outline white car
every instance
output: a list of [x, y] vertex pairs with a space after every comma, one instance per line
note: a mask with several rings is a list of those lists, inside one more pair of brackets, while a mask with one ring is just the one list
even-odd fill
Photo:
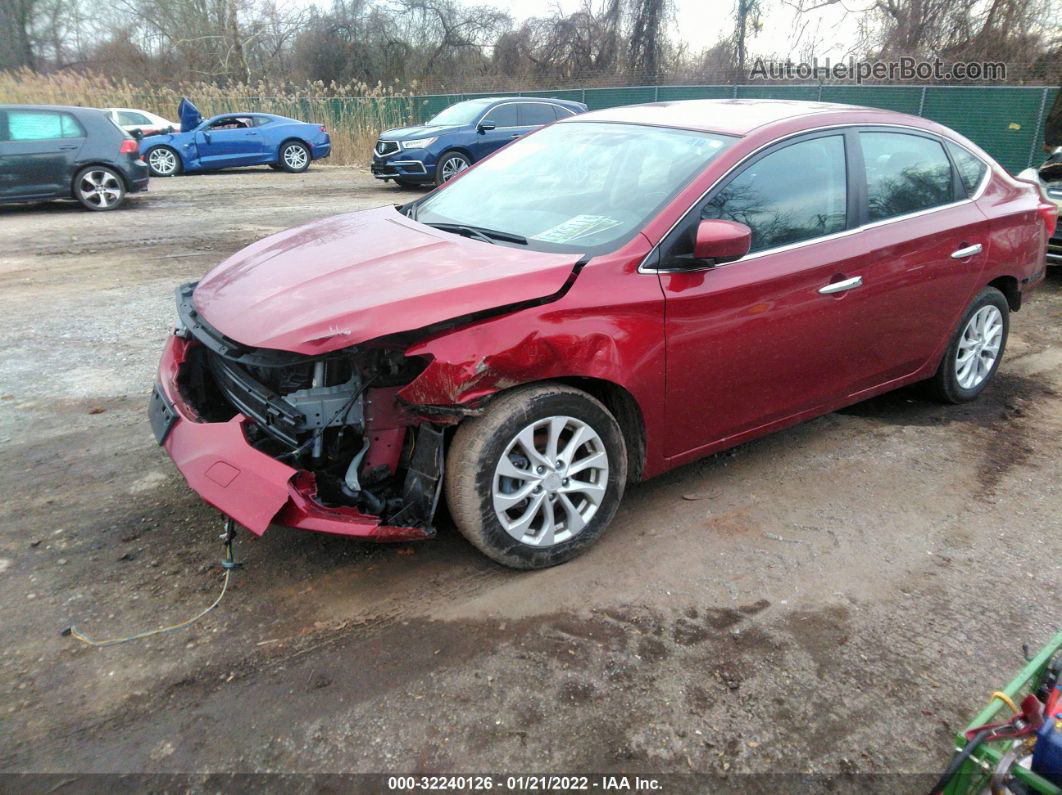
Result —
[[140, 131], [143, 137], [154, 135], [170, 131], [180, 131], [180, 124], [168, 120], [160, 116], [143, 110], [123, 108], [105, 108], [104, 111], [114, 123], [127, 132], [135, 135], [136, 131]]
[[1018, 175], [1019, 179], [1039, 184], [1045, 197], [1056, 205], [1058, 209], [1059, 219], [1053, 235], [1048, 242], [1046, 257], [1047, 265], [1062, 266], [1062, 147], [1056, 147], [1047, 161], [1037, 169], [1031, 168], [1025, 170]]

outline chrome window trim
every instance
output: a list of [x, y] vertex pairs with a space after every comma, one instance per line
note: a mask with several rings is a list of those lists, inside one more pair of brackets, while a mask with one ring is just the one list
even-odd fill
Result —
[[[693, 272], [736, 265], [770, 254], [778, 253], [854, 234], [869, 229], [906, 220], [978, 200], [986, 189], [992, 169], [990, 164], [986, 163], [986, 171], [981, 183], [973, 196], [911, 213], [865, 224], [851, 229], [751, 253], [734, 262], [695, 268], [672, 269], [664, 268], [655, 268], [646, 264], [657, 251], [660, 245], [700, 202], [720, 184], [762, 151], [794, 138], [825, 131], [884, 127], [915, 131], [921, 135], [938, 141], [944, 147], [948, 140], [969, 152], [964, 146], [920, 127], [895, 123], [846, 123], [803, 130], [765, 144], [757, 148], [715, 180], [680, 216], [642, 259], [637, 269], [638, 273], [650, 274], [682, 272]], [[972, 156], [983, 162], [981, 158], [970, 151]]]
[[[475, 126], [478, 127], [487, 116], [491, 112], [497, 109], [508, 105], [531, 104], [535, 104], [546, 105], [552, 107], [558, 107], [564, 110], [569, 110], [561, 106], [556, 103], [537, 99], [530, 99], [528, 100], [514, 100], [500, 103], [493, 106], [480, 117]], [[521, 125], [498, 127], [493, 128], [497, 130], [520, 129], [526, 127], [538, 127], [547, 126], [544, 124], [536, 125]], [[573, 112], [569, 111], [572, 116], [577, 115]], [[519, 114], [519, 109], [516, 113]]]

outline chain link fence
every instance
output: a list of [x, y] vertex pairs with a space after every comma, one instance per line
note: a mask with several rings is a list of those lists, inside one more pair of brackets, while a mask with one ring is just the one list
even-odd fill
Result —
[[591, 110], [659, 101], [724, 98], [760, 98], [823, 101], [875, 107], [926, 117], [954, 129], [982, 147], [1013, 174], [1042, 162], [1044, 120], [1058, 89], [1047, 87], [1000, 86], [820, 85], [760, 85], [661, 86], [572, 89], [550, 91], [444, 94], [411, 97], [413, 120], [423, 122], [450, 105], [472, 98], [498, 96], [550, 97], [584, 102]]

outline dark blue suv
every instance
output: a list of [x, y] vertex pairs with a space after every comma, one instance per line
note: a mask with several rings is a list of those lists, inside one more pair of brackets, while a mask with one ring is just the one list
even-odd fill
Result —
[[588, 108], [584, 104], [565, 100], [511, 97], [472, 99], [453, 105], [438, 114], [422, 126], [387, 130], [382, 133], [374, 148], [372, 172], [377, 179], [391, 179], [401, 186], [432, 183], [441, 184], [469, 166], [515, 139], [559, 119], [585, 112]]

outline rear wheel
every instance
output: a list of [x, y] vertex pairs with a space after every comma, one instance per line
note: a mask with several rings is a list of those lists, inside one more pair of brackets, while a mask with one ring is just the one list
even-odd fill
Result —
[[80, 171], [74, 178], [74, 196], [85, 208], [96, 211], [104, 211], [116, 209], [125, 201], [126, 190], [123, 178], [115, 171], [105, 166], [90, 166]]
[[625, 444], [617, 421], [600, 402], [577, 389], [563, 385], [549, 384], [516, 389], [495, 399], [483, 415], [466, 421], [458, 428], [448, 453], [445, 488], [449, 509], [462, 534], [487, 556], [504, 565], [521, 569], [540, 569], [562, 563], [580, 554], [604, 532], [616, 511], [623, 495], [627, 465]]
[[311, 158], [308, 148], [302, 142], [290, 141], [283, 144], [280, 150], [278, 164], [283, 170], [292, 173], [300, 173], [306, 171], [309, 166]]
[[1009, 331], [1009, 306], [1003, 294], [994, 287], [985, 287], [974, 299], [965, 311], [937, 372], [928, 384], [933, 395], [944, 402], [959, 403], [971, 401], [981, 393], [994, 375], [1003, 356]]
[[178, 175], [181, 171], [181, 162], [179, 156], [175, 150], [166, 146], [158, 146], [149, 150], [146, 157], [151, 175], [158, 177], [168, 177]]

